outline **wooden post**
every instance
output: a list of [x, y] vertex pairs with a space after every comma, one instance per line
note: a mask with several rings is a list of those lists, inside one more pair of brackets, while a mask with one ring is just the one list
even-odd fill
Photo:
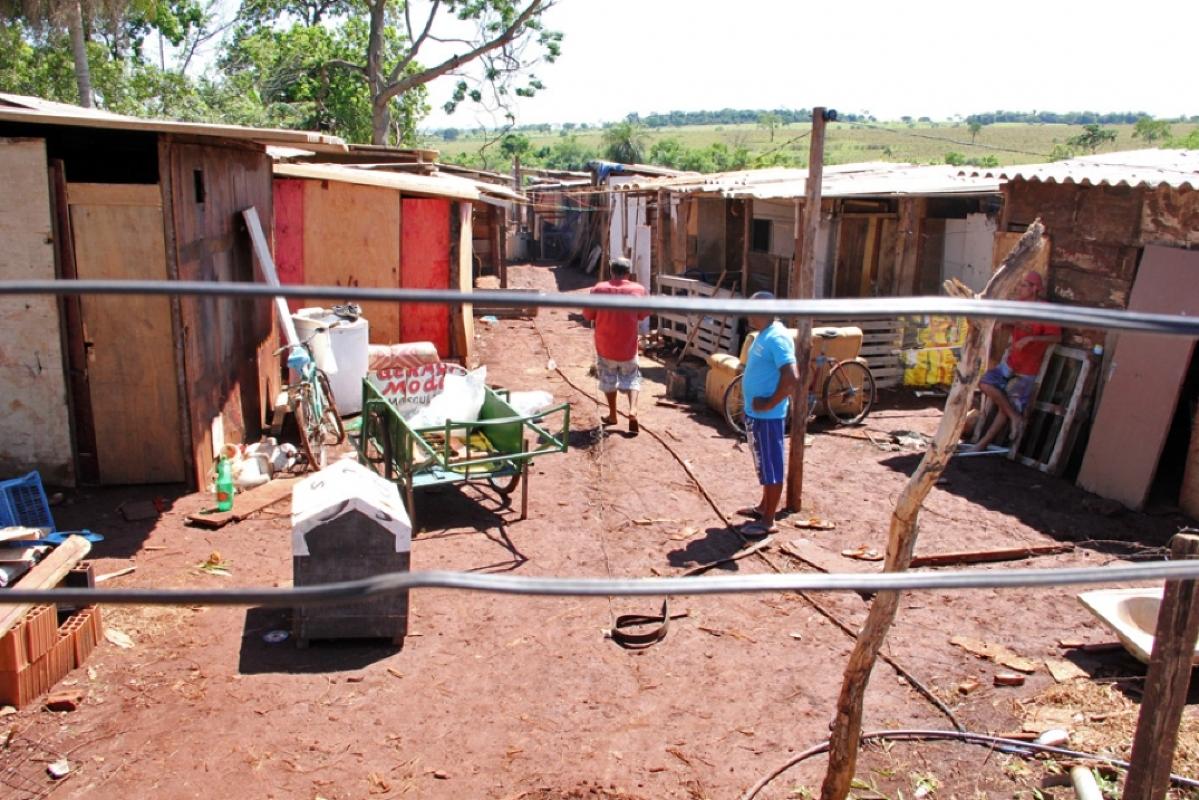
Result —
[[[970, 324], [937, 434], [898, 499], [891, 517], [884, 572], [907, 571], [916, 543], [918, 515], [925, 497], [942, 474], [957, 446], [974, 390], [977, 386], [995, 320], [986, 319]], [[870, 674], [898, 608], [899, 592], [883, 590], [873, 601], [846, 668], [831, 730], [828, 770], [821, 790], [821, 800], [845, 800], [851, 787], [860, 740], [865, 693]], [[1005, 299], [1010, 297], [1018, 283], [1031, 268], [1037, 254], [1044, 247], [1043, 226], [1038, 218], [1030, 227], [992, 278], [980, 297], [984, 299]], [[968, 289], [956, 282], [946, 282], [946, 290], [954, 296], [971, 296]]]
[[[657, 194], [657, 213], [656, 217], [658, 241], [658, 260], [656, 274], [674, 274], [671, 253], [671, 234], [672, 218], [670, 204], [670, 193], [664, 189], [660, 189]], [[647, 287], [652, 293], [657, 287]]]
[[[1199, 639], [1199, 580], [1166, 581], [1159, 612], [1147, 677], [1123, 794], [1124, 800], [1157, 800], [1165, 797], [1170, 786], [1169, 777], [1177, 743], [1178, 731], [1187, 696], [1196, 644]], [[1171, 539], [1171, 560], [1199, 559], [1199, 536], [1194, 533], [1179, 533]]]
[[748, 198], [743, 201], [744, 218], [743, 223], [743, 237], [741, 259], [741, 290], [743, 295], [748, 296], [748, 292], [750, 268], [750, 255], [752, 239], [753, 221], [753, 198]]
[[[822, 200], [821, 192], [825, 127], [827, 110], [823, 107], [815, 107], [812, 112], [812, 125], [809, 163], [800, 235], [797, 239], [795, 269], [789, 284], [791, 298], [814, 298], [815, 278], [815, 254]], [[797, 513], [801, 510], [803, 477], [804, 443], [809, 412], [809, 392], [812, 320], [809, 316], [797, 320], [796, 355], [799, 377], [799, 384], [792, 402], [791, 434], [786, 492], [786, 507]]]

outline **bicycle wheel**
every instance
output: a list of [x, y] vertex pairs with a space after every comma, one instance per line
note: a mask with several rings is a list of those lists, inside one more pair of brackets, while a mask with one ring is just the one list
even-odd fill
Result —
[[313, 389], [310, 384], [303, 383], [294, 389], [292, 396], [293, 408], [296, 421], [299, 443], [310, 470], [316, 470], [320, 468], [319, 456], [322, 449], [319, 428], [320, 424], [314, 413], [312, 394]]
[[743, 375], [738, 374], [728, 386], [724, 394], [723, 403], [724, 416], [730, 427], [740, 436], [745, 436], [744, 403], [742, 389], [742, 381]]
[[343, 422], [337, 410], [327, 375], [322, 371], [317, 371], [317, 380], [323, 395], [321, 422], [321, 440], [323, 444], [332, 445], [339, 445], [345, 441], [346, 433]]
[[864, 420], [872, 408], [875, 397], [875, 382], [869, 369], [861, 363], [856, 361], [839, 362], [830, 372], [824, 384], [822, 398], [826, 414], [833, 423], [840, 426], [857, 424]]

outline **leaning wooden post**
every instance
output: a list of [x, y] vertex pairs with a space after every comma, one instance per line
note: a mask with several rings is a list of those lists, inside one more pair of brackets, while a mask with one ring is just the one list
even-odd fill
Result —
[[[815, 251], [820, 219], [825, 125], [828, 113], [824, 107], [814, 107], [812, 113], [812, 124], [808, 172], [805, 184], [805, 203], [803, 207], [801, 237], [796, 249], [796, 269], [789, 283], [790, 295], [795, 298], [807, 299], [815, 297]], [[791, 435], [786, 490], [786, 507], [795, 513], [801, 512], [805, 439], [810, 406], [809, 394], [812, 318], [803, 316], [797, 321], [796, 356], [799, 374], [799, 385], [792, 400]]]
[[[906, 571], [910, 563], [916, 542], [918, 515], [924, 499], [942, 474], [959, 442], [967, 411], [980, 377], [980, 371], [994, 325], [993, 318], [970, 322], [940, 426], [923, 459], [898, 499], [891, 519], [884, 572]], [[899, 592], [883, 591], [876, 595], [847, 665], [832, 727], [828, 770], [822, 787], [821, 800], [844, 800], [850, 790], [859, 749], [865, 690], [876, 659], [897, 611]], [[1044, 228], [1039, 219], [1033, 223], [1001, 265], [979, 297], [983, 299], [1007, 298], [1032, 265], [1036, 253], [1042, 248]], [[952, 295], [969, 296], [969, 290], [960, 284], [947, 282], [945, 287]]]
[[[1124, 800], [1156, 800], [1166, 797], [1179, 729], [1191, 677], [1192, 663], [1199, 634], [1199, 580], [1166, 581], [1160, 608], [1144, 692], [1123, 794]], [[1171, 559], [1199, 559], [1199, 534], [1179, 533], [1171, 541]]]

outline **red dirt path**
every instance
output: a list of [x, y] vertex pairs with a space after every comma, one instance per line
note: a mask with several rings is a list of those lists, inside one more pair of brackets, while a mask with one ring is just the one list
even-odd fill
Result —
[[[133, 637], [132, 649], [105, 643], [67, 680], [88, 695], [78, 711], [62, 715], [29, 708], [0, 721], [14, 735], [0, 762], [11, 796], [71, 798], [191, 797], [736, 798], [767, 771], [826, 736], [851, 639], [800, 597], [788, 594], [674, 598], [671, 609], [688, 615], [673, 622], [666, 641], [643, 651], [623, 651], [602, 635], [618, 613], [654, 613], [655, 600], [519, 598], [429, 590], [412, 593], [410, 636], [402, 650], [374, 644], [267, 644], [262, 634], [288, 627], [288, 613], [261, 609], [105, 607], [106, 623]], [[413, 568], [537, 575], [640, 577], [666, 575], [730, 554], [740, 546], [669, 453], [648, 434], [597, 436], [598, 408], [546, 366], [550, 359], [589, 393], [590, 333], [565, 311], [544, 311], [535, 319], [480, 326], [479, 355], [493, 383], [516, 389], [543, 388], [572, 403], [572, 449], [535, 463], [527, 522], [480, 488], [450, 489], [419, 497], [422, 526], [413, 543]], [[946, 701], [970, 730], [1019, 731], [1022, 700], [1053, 684], [1043, 666], [1020, 688], [992, 688], [993, 665], [948, 644], [958, 634], [1001, 643], [1032, 659], [1064, 657], [1058, 639], [1109, 640], [1067, 589], [919, 593], [906, 596], [885, 650]], [[210, 498], [152, 488], [79, 491], [55, 512], [61, 528], [90, 527], [110, 537], [95, 552], [101, 574], [134, 563], [138, 571], [107, 586], [277, 586], [292, 579], [287, 504], [214, 533], [187, 527], [183, 516], [208, 504]], [[931, 495], [921, 519], [920, 553], [1090, 540], [1070, 554], [1035, 559], [1038, 567], [1106, 564], [1138, 545], [1161, 545], [1183, 521], [1180, 517], [1090, 512], [1087, 495], [1071, 485], [1000, 459], [958, 459]], [[835, 531], [802, 531], [786, 525], [779, 539], [809, 538], [833, 552], [863, 544], [882, 549], [890, 510], [918, 456], [878, 450], [857, 431], [818, 432], [806, 463], [805, 509], [836, 524]], [[709, 411], [661, 407], [663, 368], [648, 360], [642, 417], [691, 467], [726, 514], [756, 497], [750, 458]], [[866, 747], [858, 769], [865, 785], [911, 797], [919, 779], [933, 776], [943, 796], [1010, 795], [1029, 781], [997, 755], [963, 745]], [[880, 662], [867, 692], [866, 729], [949, 727], [944, 716]], [[871, 431], [936, 430], [938, 402], [886, 393], [867, 426]], [[570, 269], [512, 268], [514, 285], [578, 291], [587, 281]], [[825, 765], [821, 756], [781, 776], [760, 797], [781, 798], [803, 784], [816, 791]], [[115, 509], [122, 500], [166, 495], [171, 509], [157, 521], [128, 524]], [[813, 599], [856, 630], [868, 605], [856, 594], [823, 594]], [[1143, 675], [1143, 669], [1119, 653], [1077, 659], [1091, 674]], [[51, 787], [39, 759], [67, 753], [73, 774]], [[215, 549], [230, 562], [231, 577], [217, 577], [195, 569]], [[770, 569], [752, 556], [725, 569], [726, 575]], [[774, 549], [769, 558], [789, 571], [811, 569]], [[963, 696], [955, 688], [971, 676], [982, 688]], [[978, 569], [1033, 566], [1030, 560]]]

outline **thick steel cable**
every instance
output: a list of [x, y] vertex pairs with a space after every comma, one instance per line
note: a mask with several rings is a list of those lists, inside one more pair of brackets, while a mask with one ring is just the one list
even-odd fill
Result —
[[190, 589], [6, 589], [2, 596], [4, 603], [100, 603], [158, 605], [257, 605], [275, 607], [322, 605], [357, 601], [414, 589], [440, 588], [510, 595], [592, 597], [621, 596], [673, 596], [805, 591], [876, 592], [887, 591], [995, 589], [1117, 583], [1151, 580], [1199, 579], [1199, 560], [1151, 562], [1117, 567], [1014, 570], [999, 572], [958, 571], [935, 573], [908, 572], [829, 574], [798, 573], [749, 575], [729, 577], [690, 577], [634, 579], [523, 577], [440, 571], [388, 573], [359, 580], [303, 587], [212, 590]]
[[198, 297], [332, 299], [347, 301], [384, 301], [438, 304], [457, 306], [473, 303], [509, 307], [581, 308], [668, 311], [699, 315], [764, 315], [863, 319], [880, 317], [938, 315], [1005, 320], [1036, 320], [1080, 328], [1096, 328], [1199, 337], [1199, 318], [1180, 315], [1158, 314], [1055, 304], [924, 296], [897, 298], [801, 299], [750, 300], [733, 298], [704, 298], [651, 295], [635, 298], [613, 295], [546, 293], [514, 293], [492, 290], [464, 292], [450, 290], [408, 289], [296, 285], [277, 287], [253, 283], [186, 281], [31, 280], [27, 281], [0, 281], [0, 295], [165, 295]]

